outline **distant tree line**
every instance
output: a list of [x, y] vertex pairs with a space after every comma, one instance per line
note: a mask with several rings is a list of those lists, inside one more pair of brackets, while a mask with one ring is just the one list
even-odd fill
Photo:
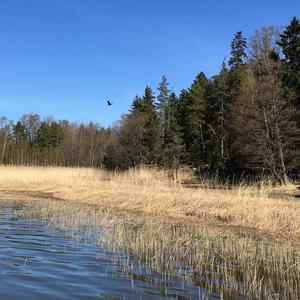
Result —
[[4, 164], [31, 165], [41, 165], [46, 166], [50, 165], [59, 166], [98, 166], [102, 165], [105, 152], [108, 146], [111, 142], [111, 130], [102, 128], [99, 124], [89, 123], [91, 124], [72, 124], [65, 120], [61, 121], [56, 121], [51, 118], [42, 121], [38, 114], [25, 114], [15, 124], [4, 117], [0, 117], [0, 163]]
[[0, 121], [0, 163], [15, 164], [86, 166], [104, 166], [110, 169], [125, 169], [141, 165], [153, 165], [176, 170], [182, 165], [187, 165], [203, 172], [218, 173], [224, 176], [247, 174], [253, 176], [271, 176], [274, 182], [286, 183], [290, 177], [299, 175], [300, 165], [300, 22], [295, 18], [283, 29], [273, 26], [268, 26], [256, 31], [248, 42], [240, 31], [236, 33], [231, 44], [231, 52], [229, 60], [222, 63], [218, 74], [209, 79], [201, 71], [188, 89], [183, 89], [178, 96], [170, 89], [168, 79], [163, 76], [155, 94], [151, 87], [146, 87], [143, 96], [136, 96], [128, 113], [122, 116], [120, 121], [112, 128], [105, 129], [96, 124], [72, 124], [67, 121], [43, 120], [36, 114], [24, 115], [15, 125], [4, 117]]

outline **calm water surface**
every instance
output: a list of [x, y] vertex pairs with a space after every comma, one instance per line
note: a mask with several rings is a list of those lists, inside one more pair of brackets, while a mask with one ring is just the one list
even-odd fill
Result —
[[47, 222], [42, 220], [29, 220], [17, 216], [16, 212], [23, 208], [13, 202], [6, 202], [0, 205], [0, 299], [117, 299], [216, 299], [216, 295], [208, 294], [206, 290], [198, 288], [193, 282], [185, 281], [175, 276], [168, 276], [156, 273], [150, 269], [142, 266], [132, 258], [119, 253], [113, 253], [106, 249], [102, 249], [96, 246], [91, 239], [87, 240], [84, 236], [79, 236], [75, 240], [73, 233], [68, 233], [68, 230], [63, 230], [58, 226], [49, 226]]

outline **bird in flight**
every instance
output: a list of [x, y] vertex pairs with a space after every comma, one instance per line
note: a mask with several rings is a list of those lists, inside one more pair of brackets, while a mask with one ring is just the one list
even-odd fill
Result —
[[109, 106], [110, 106], [114, 103], [111, 103], [108, 99], [107, 104]]

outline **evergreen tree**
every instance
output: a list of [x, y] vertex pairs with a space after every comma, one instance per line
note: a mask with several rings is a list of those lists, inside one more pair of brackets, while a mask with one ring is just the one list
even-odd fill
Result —
[[180, 124], [183, 129], [183, 138], [190, 156], [190, 160], [193, 165], [198, 166], [203, 162], [203, 158], [205, 150], [205, 145], [203, 133], [204, 126], [205, 122], [206, 100], [206, 92], [208, 80], [203, 72], [200, 72], [196, 78], [188, 91], [183, 90], [180, 95], [179, 112], [179, 116]]
[[234, 121], [236, 116], [232, 112], [237, 104], [237, 100], [241, 92], [241, 88], [245, 79], [247, 75], [247, 65], [245, 64], [247, 57], [247, 44], [246, 40], [243, 36], [241, 30], [235, 34], [235, 35], [233, 40], [231, 44], [231, 57], [228, 62], [230, 69], [229, 68], [228, 83], [229, 95], [227, 104], [228, 108], [227, 114], [228, 114], [227, 120], [228, 132], [228, 146], [227, 168], [232, 172], [237, 172], [239, 164], [237, 160], [238, 156], [236, 150], [233, 145], [236, 138], [236, 133], [234, 125]]
[[228, 149], [227, 145], [228, 139], [228, 115], [229, 107], [228, 105], [230, 96], [229, 91], [228, 82], [229, 72], [224, 61], [221, 68], [220, 73], [212, 78], [209, 85], [208, 92], [208, 107], [206, 115], [207, 131], [207, 160], [210, 165], [212, 169], [223, 169], [225, 160], [228, 156]]
[[236, 69], [240, 66], [244, 64], [244, 63], [247, 58], [247, 42], [245, 38], [243, 36], [241, 31], [238, 31], [235, 35], [233, 40], [231, 44], [231, 57], [229, 61], [229, 65], [231, 69], [232, 70]]
[[186, 122], [188, 118], [189, 111], [188, 110], [188, 106], [192, 103], [191, 94], [188, 90], [184, 89], [180, 92], [178, 103], [178, 111], [177, 113], [178, 117], [177, 117], [179, 125], [182, 129], [182, 135], [184, 143], [188, 152], [189, 152], [190, 147], [192, 138], [188, 128], [188, 123]]
[[57, 147], [61, 146], [61, 145], [63, 141], [63, 130], [61, 126], [58, 122], [52, 122], [50, 126], [50, 143], [51, 147]]
[[163, 160], [163, 164], [168, 167], [173, 169], [178, 170], [181, 159], [182, 160], [184, 153], [184, 147], [182, 137], [182, 129], [179, 124], [178, 119], [178, 99], [175, 94], [176, 93], [171, 93], [168, 101], [165, 107], [165, 114], [166, 116], [164, 129]]
[[142, 98], [137, 95], [136, 95], [133, 100], [131, 107], [131, 112], [140, 111], [138, 112], [143, 112], [144, 108], [143, 110], [143, 105]]
[[169, 83], [168, 82], [166, 76], [163, 76], [158, 88], [159, 93], [157, 97], [157, 101], [158, 99], [156, 106], [160, 123], [163, 129], [165, 125], [166, 115], [166, 106], [168, 103], [169, 99], [169, 95], [171, 91], [168, 88]]
[[36, 142], [36, 146], [44, 148], [53, 148], [58, 147], [61, 145], [63, 138], [63, 130], [59, 123], [53, 121], [50, 125], [46, 122], [42, 122], [41, 125], [38, 130], [37, 135]]
[[287, 27], [285, 31], [280, 35], [280, 39], [278, 43], [281, 47], [284, 55], [284, 59], [283, 60], [287, 68], [287, 85], [295, 89], [296, 93], [296, 104], [300, 109], [300, 22], [295, 16]]
[[28, 142], [28, 137], [29, 139], [28, 133], [26, 129], [25, 125], [23, 125], [21, 121], [18, 121], [13, 127], [13, 132], [14, 140], [17, 145], [26, 144], [24, 143]]
[[34, 114], [30, 113], [31, 114], [24, 114], [21, 118], [21, 120], [22, 124], [26, 127], [26, 131], [28, 135], [29, 139], [31, 145], [33, 145], [37, 137], [37, 131], [41, 124], [40, 116], [38, 114]]
[[161, 151], [160, 130], [159, 121], [156, 112], [153, 91], [150, 86], [146, 86], [143, 98], [135, 97], [132, 107], [132, 113], [138, 112], [142, 114], [145, 122], [142, 145], [143, 145], [143, 163], [149, 164], [158, 163], [161, 158]]

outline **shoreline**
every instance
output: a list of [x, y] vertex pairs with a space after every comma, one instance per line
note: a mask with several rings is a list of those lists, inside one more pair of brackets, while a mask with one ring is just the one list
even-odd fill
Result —
[[[250, 232], [263, 238], [272, 238], [286, 240], [300, 241], [300, 201], [288, 196], [293, 194], [296, 186], [279, 187], [275, 189], [269, 186], [261, 188], [250, 186], [244, 186], [233, 189], [186, 188], [181, 182], [185, 182], [189, 179], [186, 174], [181, 174], [180, 182], [175, 182], [167, 177], [167, 173], [159, 170], [141, 168], [121, 173], [94, 169], [53, 167], [26, 167], [0, 166], [0, 200], [51, 200], [90, 205], [118, 214], [126, 213], [152, 217], [161, 220], [184, 224], [199, 224], [238, 231]], [[285, 195], [288, 197], [273, 197], [277, 195]]]
[[[28, 193], [28, 201], [21, 202], [5, 201], [6, 204], [18, 207], [18, 211], [15, 216], [29, 221], [44, 220], [48, 226], [58, 227], [76, 240], [78, 232], [83, 233], [87, 242], [91, 238], [94, 243], [101, 248], [109, 249], [118, 256], [123, 253], [128, 260], [133, 258], [155, 272], [164, 274], [177, 275], [182, 279], [191, 280], [199, 279], [198, 284], [212, 292], [216, 292], [226, 296], [231, 299], [237, 295], [260, 299], [269, 299], [275, 294], [279, 294], [285, 299], [296, 299], [299, 291], [300, 258], [299, 244], [284, 240], [267, 239], [265, 234], [259, 237], [250, 233], [246, 233], [244, 229], [234, 230], [222, 227], [212, 228], [202, 224], [169, 223], [160, 216], [152, 217], [144, 215], [133, 215], [126, 212], [108, 211], [93, 205], [82, 204], [55, 199], [47, 198], [40, 199], [38, 193], [34, 194], [36, 198]], [[223, 284], [214, 284], [221, 279]], [[18, 199], [22, 198], [20, 190]], [[180, 261], [181, 269], [177, 268]], [[100, 228], [99, 232], [94, 228]]]
[[138, 210], [123, 209], [121, 210], [117, 208], [108, 207], [104, 207], [99, 204], [97, 205], [85, 202], [77, 201], [71, 201], [66, 199], [55, 197], [51, 192], [20, 190], [10, 190], [8, 191], [0, 190], [0, 203], [3, 201], [40, 201], [41, 203], [44, 201], [54, 201], [63, 202], [64, 204], [90, 206], [109, 213], [119, 215], [119, 216], [126, 215], [133, 217], [136, 215], [142, 217], [167, 224], [189, 225], [200, 226], [204, 226], [210, 229], [218, 229], [222, 231], [227, 232], [241, 236], [248, 236], [257, 240], [265, 239], [269, 241], [275, 241], [282, 242], [286, 241], [296, 245], [300, 244], [300, 239], [299, 235], [286, 235], [272, 232], [251, 227], [229, 224], [223, 222], [211, 221], [203, 219], [196, 219], [191, 217], [181, 218], [166, 216], [155, 215], [150, 213], [146, 214]]

